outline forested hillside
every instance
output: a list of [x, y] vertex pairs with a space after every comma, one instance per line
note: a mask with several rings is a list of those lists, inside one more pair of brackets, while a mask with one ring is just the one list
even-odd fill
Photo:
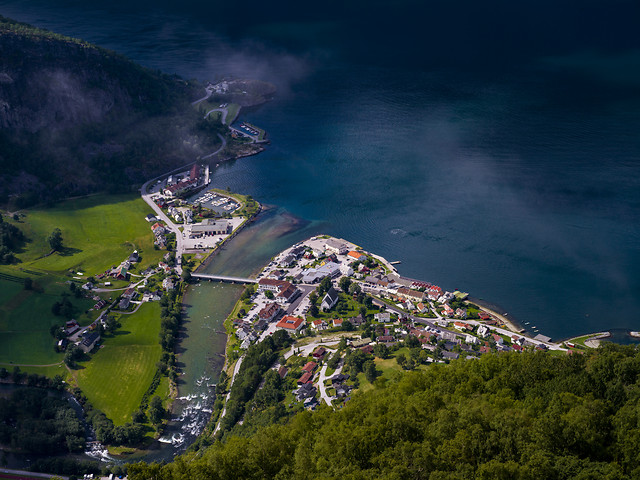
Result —
[[397, 382], [354, 397], [342, 410], [334, 412], [327, 408], [298, 414], [287, 424], [264, 427], [248, 437], [231, 437], [195, 454], [188, 454], [165, 466], [136, 464], [129, 467], [130, 479], [375, 479], [625, 479], [640, 478], [640, 355], [636, 348], [608, 345], [596, 352], [583, 355], [555, 356], [545, 353], [486, 355], [476, 361], [460, 361], [406, 374]]
[[18, 208], [42, 201], [97, 191], [121, 191], [160, 171], [183, 164], [199, 155], [215, 150], [220, 142], [215, 130], [189, 103], [205, 94], [202, 85], [141, 67], [120, 55], [77, 39], [73, 39], [11, 20], [0, 16], [0, 165], [0, 204], [11, 199]]

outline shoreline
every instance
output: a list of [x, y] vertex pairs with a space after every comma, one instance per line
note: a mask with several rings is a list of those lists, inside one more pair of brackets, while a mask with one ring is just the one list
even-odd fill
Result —
[[481, 307], [483, 310], [499, 319], [507, 328], [515, 333], [521, 334], [527, 331], [526, 327], [521, 326], [517, 320], [507, 318], [505, 314], [501, 314], [496, 311], [497, 306], [486, 301], [469, 296], [467, 300], [468, 302], [476, 304]]

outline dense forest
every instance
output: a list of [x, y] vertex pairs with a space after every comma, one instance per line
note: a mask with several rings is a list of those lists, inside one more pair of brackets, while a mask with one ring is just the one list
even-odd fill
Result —
[[0, 398], [0, 445], [5, 445], [17, 451], [47, 455], [71, 452], [83, 451], [85, 443], [84, 428], [73, 409], [69, 405], [60, 395], [50, 394], [46, 389], [24, 388], [16, 391], [8, 398]]
[[184, 456], [167, 465], [137, 463], [128, 467], [131, 480], [152, 479], [313, 479], [328, 478], [367, 479], [625, 479], [640, 478], [640, 353], [632, 346], [605, 345], [595, 352], [583, 355], [557, 356], [541, 352], [486, 355], [475, 361], [458, 361], [408, 373], [392, 384], [377, 384], [373, 391], [357, 395], [342, 409], [336, 412], [324, 407], [315, 412], [301, 412], [286, 423], [262, 427], [246, 436], [229, 436], [205, 449]]
[[191, 107], [190, 102], [204, 95], [204, 87], [196, 81], [186, 81], [178, 77], [144, 68], [116, 53], [77, 39], [70, 38], [8, 19], [0, 16], [0, 57], [3, 61], [0, 76], [0, 163], [3, 167], [0, 177], [0, 203], [13, 202], [18, 209], [34, 203], [98, 191], [124, 191], [159, 171], [184, 164], [188, 160], [216, 149], [220, 142], [216, 133], [223, 128], [204, 121], [201, 114]]
[[9, 223], [4, 222], [2, 215], [0, 213], [0, 264], [9, 264], [15, 261], [14, 253], [21, 247], [25, 240], [23, 232], [17, 227]]

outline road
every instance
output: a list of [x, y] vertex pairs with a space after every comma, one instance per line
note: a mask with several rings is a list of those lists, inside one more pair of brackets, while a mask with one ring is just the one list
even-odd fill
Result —
[[228, 108], [224, 107], [218, 107], [220, 108], [215, 108], [207, 112], [204, 117], [206, 119], [211, 113], [216, 112], [222, 112], [221, 118], [221, 122], [222, 124], [226, 124], [226, 120], [228, 115]]
[[219, 431], [222, 420], [226, 414], [226, 405], [230, 398], [231, 392], [231, 388], [242, 363], [244, 356], [242, 356], [237, 360], [229, 386], [229, 391], [225, 398], [225, 405], [218, 420], [216, 427], [214, 431], [214, 435]]
[[203, 101], [208, 99], [212, 94], [214, 90], [213, 87], [214, 86], [208, 85], [209, 86], [205, 87], [206, 95], [203, 97], [191, 103], [194, 105], [194, 106]]
[[[332, 406], [331, 398], [327, 395], [326, 390], [324, 383], [327, 378], [326, 375], [327, 365], [325, 364], [321, 369], [318, 381], [318, 385], [321, 397], [325, 402], [328, 406]], [[342, 365], [335, 370], [334, 375], [341, 373]], [[327, 350], [327, 356], [329, 355], [329, 351], [332, 354], [336, 351], [334, 350]]]

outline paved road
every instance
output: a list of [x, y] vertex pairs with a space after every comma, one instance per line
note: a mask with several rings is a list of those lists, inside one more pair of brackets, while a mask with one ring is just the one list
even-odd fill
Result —
[[[326, 375], [327, 365], [325, 364], [321, 369], [318, 381], [318, 385], [321, 397], [325, 402], [328, 406], [332, 406], [331, 398], [327, 395], [326, 390], [324, 383], [327, 378]], [[334, 373], [334, 375], [340, 373], [342, 369], [341, 365]], [[326, 350], [332, 354], [336, 351], [334, 350], [330, 350]]]
[[203, 101], [206, 100], [212, 95], [213, 91], [214, 91], [212, 86], [207, 86], [206, 88], [205, 86], [206, 95], [203, 97], [191, 103], [194, 105], [194, 106]]
[[224, 149], [227, 143], [226, 139], [220, 134], [217, 134], [220, 139], [222, 143], [222, 144], [217, 150], [212, 153], [208, 154], [200, 158], [204, 159], [207, 159], [212, 157], [217, 154]]
[[220, 112], [222, 113], [221, 118], [221, 122], [222, 124], [226, 124], [226, 120], [228, 115], [228, 108], [224, 107], [220, 108], [219, 106], [219, 108], [215, 108], [207, 112], [204, 117], [206, 119], [211, 113], [216, 112]]
[[236, 363], [229, 387], [229, 391], [225, 399], [225, 405], [218, 420], [216, 427], [214, 431], [214, 435], [219, 431], [222, 420], [226, 414], [226, 405], [230, 398], [231, 392], [231, 388], [242, 363], [244, 356], [241, 356]]

